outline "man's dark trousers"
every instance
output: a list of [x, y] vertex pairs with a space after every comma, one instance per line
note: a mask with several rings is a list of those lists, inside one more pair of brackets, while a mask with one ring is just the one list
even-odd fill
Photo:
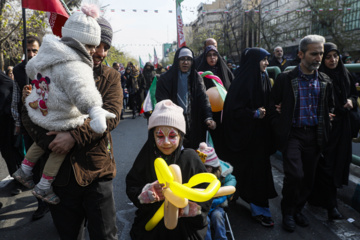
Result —
[[320, 149], [317, 143], [316, 127], [304, 127], [298, 128], [292, 127], [290, 133], [288, 143], [283, 153], [283, 165], [285, 177], [284, 177], [282, 193], [283, 197], [281, 205], [283, 215], [293, 215], [300, 212], [307, 201], [312, 189], [314, 181], [316, 169], [320, 155]]
[[60, 197], [60, 203], [56, 205], [51, 205], [50, 208], [53, 220], [61, 239], [72, 240], [76, 240], [80, 232], [82, 231], [85, 217], [87, 220], [87, 227], [91, 239], [117, 239], [116, 214], [113, 193], [113, 181], [110, 179], [102, 179], [94, 181], [90, 185], [83, 187], [77, 184], [73, 171], [71, 171], [69, 183], [68, 185], [62, 187], [54, 186], [54, 192]]

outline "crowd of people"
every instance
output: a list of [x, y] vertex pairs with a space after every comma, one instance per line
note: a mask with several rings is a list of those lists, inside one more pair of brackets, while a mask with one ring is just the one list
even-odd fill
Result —
[[[269, 157], [277, 151], [282, 152], [284, 175], [281, 206], [283, 228], [292, 233], [298, 226], [305, 227], [310, 224], [302, 210], [306, 203], [326, 208], [329, 220], [343, 219], [337, 207], [337, 189], [348, 183], [352, 149], [352, 139], [358, 136], [360, 121], [358, 107], [357, 76], [346, 69], [350, 56], [341, 55], [335, 43], [326, 43], [323, 36], [309, 35], [300, 40], [297, 59], [290, 61], [284, 58], [282, 46], [274, 47], [274, 57], [270, 60], [271, 53], [262, 48], [247, 48], [242, 51], [238, 69], [234, 70], [232, 62], [224, 60], [218, 51], [216, 39], [205, 39], [203, 51], [197, 58], [189, 47], [182, 47], [176, 51], [171, 69], [166, 71], [159, 63], [156, 68], [150, 61], [141, 69], [131, 61], [125, 66], [115, 61], [112, 68], [102, 64], [111, 46], [113, 32], [109, 23], [90, 5], [70, 16], [62, 30], [62, 39], [47, 34], [42, 41], [33, 35], [26, 38], [28, 60], [1, 72], [1, 153], [6, 162], [9, 172], [17, 182], [11, 193], [19, 194], [24, 186], [31, 189], [38, 202], [38, 208], [33, 215], [34, 220], [43, 217], [50, 209], [54, 223], [61, 239], [77, 239], [85, 223], [91, 239], [117, 239], [117, 231], [113, 183], [116, 173], [111, 132], [124, 117], [126, 108], [131, 109], [133, 120], [138, 115], [152, 83], [156, 77], [155, 109], [145, 115], [148, 119], [148, 138], [134, 161], [131, 169], [126, 176], [117, 176], [117, 180], [126, 178], [126, 194], [138, 209], [130, 233], [131, 239], [226, 239], [225, 220], [226, 210], [240, 198], [249, 204], [252, 218], [265, 227], [274, 227], [268, 199], [277, 197]], [[223, 186], [236, 186], [236, 193], [202, 202], [188, 201], [187, 205], [175, 213], [178, 218], [176, 228], [169, 230], [163, 219], [149, 232], [145, 226], [165, 201], [164, 190], [166, 186], [157, 180], [154, 159], [162, 157], [168, 165], [178, 164], [184, 184], [197, 173], [213, 173]], [[207, 91], [218, 85], [213, 80], [201, 76], [198, 72], [208, 72], [219, 77], [220, 83], [227, 93], [222, 111], [212, 109]], [[282, 73], [276, 77], [267, 73], [267, 66], [278, 66]], [[293, 70], [283, 71], [289, 66], [294, 66]], [[205, 183], [197, 187], [206, 187]]]

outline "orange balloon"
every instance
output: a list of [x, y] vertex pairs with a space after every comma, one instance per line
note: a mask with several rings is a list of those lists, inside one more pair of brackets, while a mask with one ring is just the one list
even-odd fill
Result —
[[224, 102], [217, 88], [218, 87], [211, 87], [213, 88], [209, 88], [206, 92], [209, 98], [209, 101], [211, 105], [212, 112], [219, 112], [223, 110]]

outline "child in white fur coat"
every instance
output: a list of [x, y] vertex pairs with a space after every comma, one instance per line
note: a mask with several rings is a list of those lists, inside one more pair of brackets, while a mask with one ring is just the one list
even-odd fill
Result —
[[[46, 35], [37, 55], [29, 61], [26, 67], [27, 74], [33, 81], [35, 88], [27, 98], [25, 103], [29, 116], [34, 123], [50, 131], [66, 131], [82, 125], [87, 117], [91, 118], [90, 127], [97, 133], [104, 133], [107, 127], [105, 119], [115, 118], [115, 114], [108, 112], [102, 108], [102, 98], [96, 87], [93, 75], [92, 55], [95, 51], [95, 47], [100, 44], [101, 30], [96, 20], [99, 15], [99, 9], [94, 5], [84, 5], [80, 11], [70, 16], [62, 29], [62, 38], [60, 39], [52, 35]], [[31, 192], [37, 197], [51, 204], [56, 204], [61, 201], [52, 190], [51, 184], [67, 154], [58, 154], [52, 151], [45, 165], [41, 180]], [[13, 174], [14, 178], [30, 189], [35, 185], [32, 179], [32, 168], [44, 152], [35, 142], [28, 150], [20, 168]]]

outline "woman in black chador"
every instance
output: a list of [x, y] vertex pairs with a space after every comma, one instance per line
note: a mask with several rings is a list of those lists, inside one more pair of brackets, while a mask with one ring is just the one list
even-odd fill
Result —
[[[179, 210], [177, 226], [171, 230], [167, 229], [163, 219], [150, 231], [145, 231], [145, 226], [164, 202], [164, 196], [162, 191], [165, 186], [157, 181], [157, 176], [155, 171], [154, 162], [156, 158], [160, 157], [164, 159], [168, 165], [173, 164], [177, 164], [180, 169], [183, 183], [188, 182], [191, 177], [199, 173], [203, 173], [207, 172], [205, 166], [194, 149], [182, 149], [183, 138], [186, 131], [186, 126], [182, 108], [176, 105], [169, 100], [164, 100], [157, 103], [153, 112], [149, 119], [148, 129], [149, 129], [147, 141], [136, 158], [134, 163], [126, 178], [126, 192], [128, 197], [138, 209], [130, 232], [130, 235], [133, 240], [143, 239], [148, 240], [152, 239], [177, 240], [204, 240], [207, 230], [207, 215], [211, 205], [211, 200], [204, 202], [196, 202], [188, 201], [188, 205], [184, 208]], [[206, 188], [206, 184], [201, 184], [197, 187]]]
[[158, 83], [157, 81], [156, 96], [157, 103], [168, 98], [184, 110], [184, 115], [186, 123], [186, 135], [183, 143], [185, 148], [190, 148], [197, 149], [201, 142], [205, 142], [206, 134], [206, 126], [212, 130], [216, 128], [216, 123], [213, 121], [211, 108], [204, 84], [203, 80], [200, 75], [196, 72], [193, 60], [193, 52], [187, 47], [182, 47], [176, 51], [173, 64], [170, 70], [160, 76]]
[[[234, 79], [234, 75], [228, 67], [226, 63], [222, 58], [218, 52], [217, 48], [212, 45], [208, 45], [210, 46], [207, 46], [203, 55], [203, 58], [200, 64], [197, 68], [196, 70], [205, 72], [206, 71], [210, 71], [215, 75], [219, 77], [222, 81], [226, 90], [228, 90], [233, 79]], [[208, 89], [214, 86], [216, 86], [211, 82], [213, 81], [207, 81], [209, 82], [204, 81], [206, 89]]]
[[267, 57], [271, 55], [265, 50], [261, 48], [249, 48], [244, 50], [241, 56], [240, 68], [230, 87], [225, 101], [223, 113], [223, 124], [224, 128], [225, 144], [227, 151], [226, 161], [233, 165], [234, 169], [233, 175], [238, 179], [235, 196], [239, 196], [251, 205], [252, 216], [264, 226], [270, 227], [274, 225], [269, 208], [269, 201], [267, 200], [277, 196], [274, 186], [270, 162], [270, 155], [274, 152], [271, 144], [269, 116], [270, 95], [271, 87], [268, 75], [265, 70], [268, 65]]
[[357, 136], [358, 129], [356, 129], [351, 120], [352, 116], [357, 115], [357, 94], [355, 86], [355, 82], [351, 74], [345, 67], [340, 57], [339, 51], [336, 45], [332, 43], [324, 43], [324, 53], [321, 65], [319, 71], [326, 73], [331, 78], [333, 85], [335, 105], [335, 115], [332, 123], [332, 127], [327, 145], [324, 150], [317, 169], [315, 185], [311, 196], [309, 202], [314, 205], [319, 205], [327, 209], [329, 219], [340, 219], [343, 217], [337, 209], [337, 189], [348, 184], [349, 168], [352, 158], [352, 138]]
[[[206, 47], [204, 52], [203, 57], [200, 64], [197, 68], [197, 71], [201, 71], [203, 72], [210, 71], [221, 79], [224, 86], [227, 92], [234, 77], [233, 74], [225, 62], [219, 54], [215, 46], [211, 45]], [[221, 123], [221, 119], [222, 111], [218, 112], [213, 112], [213, 118], [217, 124], [216, 130], [211, 130], [209, 131], [211, 135], [217, 154], [221, 160], [224, 158], [223, 135], [223, 127]], [[206, 89], [207, 90], [215, 85], [211, 79], [207, 78], [203, 78]]]

